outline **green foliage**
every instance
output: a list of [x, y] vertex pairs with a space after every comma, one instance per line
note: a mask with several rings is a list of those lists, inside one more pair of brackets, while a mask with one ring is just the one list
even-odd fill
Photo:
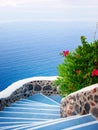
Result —
[[63, 51], [64, 61], [58, 67], [58, 77], [56, 81], [55, 82], [57, 86], [58, 84], [61, 94], [64, 95], [69, 94], [80, 89], [92, 84], [97, 83], [98, 83], [98, 40], [93, 42], [94, 43], [89, 43], [87, 42], [85, 37], [83, 36], [81, 36], [81, 40], [82, 44], [80, 47], [80, 45], [74, 50], [76, 51], [70, 52], [68, 54], [68, 50], [66, 55], [65, 56], [66, 52], [67, 51]]

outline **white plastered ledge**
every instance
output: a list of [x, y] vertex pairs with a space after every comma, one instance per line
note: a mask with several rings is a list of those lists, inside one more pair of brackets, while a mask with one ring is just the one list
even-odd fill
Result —
[[26, 83], [33, 81], [42, 80], [52, 80], [50, 81], [56, 80], [57, 76], [46, 76], [48, 77], [44, 76], [46, 77], [34, 77], [23, 79], [13, 83], [4, 90], [0, 92], [0, 100], [2, 98], [6, 98], [10, 96], [14, 91], [21, 87]]
[[91, 85], [83, 88], [75, 92], [74, 92], [67, 96], [72, 96], [76, 94], [77, 93], [85, 92], [91, 90], [95, 88], [98, 88], [98, 83]]

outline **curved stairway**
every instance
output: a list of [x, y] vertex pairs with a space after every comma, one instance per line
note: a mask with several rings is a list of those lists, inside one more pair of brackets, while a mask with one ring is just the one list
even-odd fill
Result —
[[72, 117], [64, 118], [60, 118], [60, 102], [61, 98], [58, 94], [57, 96], [52, 96], [48, 97], [41, 94], [36, 94], [32, 96], [31, 96], [26, 99], [22, 99], [10, 105], [11, 106], [4, 109], [4, 110], [0, 112], [0, 130], [62, 130], [60, 129], [67, 130], [93, 130], [93, 129], [97, 130], [98, 128], [98, 121], [93, 117], [89, 114], [84, 116], [79, 116], [79, 115]]

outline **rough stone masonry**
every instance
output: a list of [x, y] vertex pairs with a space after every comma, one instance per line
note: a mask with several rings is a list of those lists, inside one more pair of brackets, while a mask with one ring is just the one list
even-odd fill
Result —
[[61, 112], [61, 117], [65, 117], [77, 115], [79, 114], [82, 115], [90, 113], [98, 119], [98, 83], [93, 85], [92, 85], [78, 91], [69, 95], [66, 97], [62, 99], [61, 103], [60, 114]]
[[37, 93], [43, 93], [43, 94], [48, 96], [51, 95], [55, 95], [59, 94], [58, 90], [56, 86], [54, 86], [53, 81], [49, 80], [36, 80], [34, 81], [33, 81], [26, 83], [22, 86], [14, 91], [9, 97], [3, 98], [0, 99], [0, 110], [3, 110], [4, 107], [9, 106], [10, 106], [10, 104], [20, 99], [29, 97], [30, 96]]

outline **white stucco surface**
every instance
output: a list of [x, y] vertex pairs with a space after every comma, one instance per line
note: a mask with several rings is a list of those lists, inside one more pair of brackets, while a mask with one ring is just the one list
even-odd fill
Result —
[[16, 82], [15, 82], [9, 86], [4, 90], [0, 92], [0, 98], [4, 98], [8, 97], [17, 89], [21, 87], [26, 83], [37, 80], [51, 80], [51, 81], [56, 79], [58, 77], [56, 76], [49, 76], [45, 77], [33, 77], [20, 80]]

